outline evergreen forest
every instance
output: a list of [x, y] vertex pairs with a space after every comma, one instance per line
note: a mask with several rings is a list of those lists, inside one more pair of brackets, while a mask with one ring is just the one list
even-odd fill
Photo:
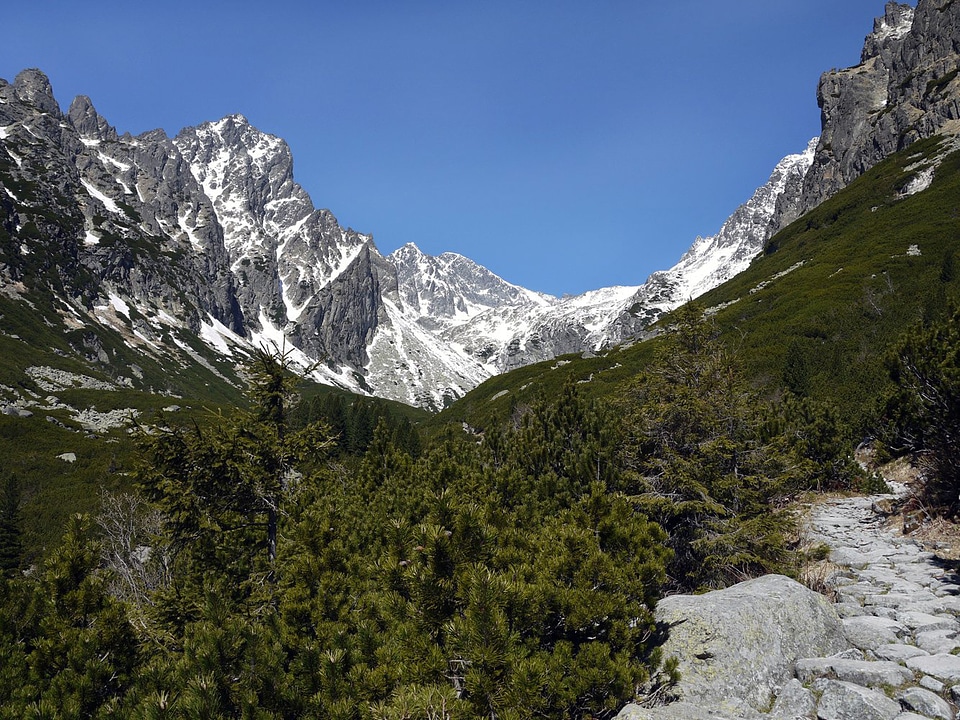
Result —
[[681, 311], [653, 363], [630, 383], [615, 404], [586, 399], [575, 382], [482, 434], [449, 429], [421, 438], [411, 423], [382, 415], [361, 449], [344, 443], [344, 416], [334, 404], [298, 402], [297, 381], [280, 355], [262, 352], [248, 368], [249, 404], [199, 423], [162, 422], [139, 431], [135, 488], [103, 494], [98, 514], [73, 516], [58, 548], [27, 569], [18, 560], [15, 512], [4, 509], [0, 622], [0, 716], [7, 718], [102, 717], [157, 718], [610, 718], [628, 701], [664, 691], [676, 670], [659, 656], [663, 633], [652, 614], [663, 594], [717, 588], [766, 572], [796, 573], [800, 562], [789, 499], [811, 490], [863, 488], [872, 481], [850, 458], [844, 430], [831, 408], [792, 396], [768, 403], [753, 389], [699, 307]]

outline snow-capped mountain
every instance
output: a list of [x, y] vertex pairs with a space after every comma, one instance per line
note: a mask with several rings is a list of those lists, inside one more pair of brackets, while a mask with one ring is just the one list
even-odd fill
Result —
[[425, 255], [412, 243], [387, 256], [398, 268], [399, 291], [405, 313], [420, 326], [430, 331], [447, 345], [482, 363], [484, 373], [489, 376], [533, 362], [550, 359], [559, 354], [581, 351], [605, 343], [602, 335], [616, 319], [625, 298], [634, 293], [637, 288], [608, 288], [564, 299], [531, 291], [509, 283], [465, 257], [454, 253], [444, 253], [436, 257]]
[[777, 228], [774, 219], [778, 202], [799, 192], [805, 173], [811, 164], [818, 139], [814, 137], [802, 153], [789, 155], [777, 164], [767, 182], [727, 220], [716, 235], [698, 239], [673, 268], [653, 273], [643, 285], [605, 288], [563, 298], [532, 292], [510, 284], [464, 257], [449, 252], [435, 258], [424, 254], [411, 244], [387, 257], [398, 266], [399, 289], [404, 305], [420, 325], [438, 333], [445, 342], [482, 362], [486, 372], [492, 375], [563, 354], [600, 351], [634, 337], [664, 313], [708, 291], [745, 269]]
[[725, 222], [717, 235], [698, 239], [674, 267], [654, 273], [640, 286], [606, 288], [571, 297], [538, 296], [532, 299], [498, 306], [446, 326], [441, 334], [443, 338], [484, 361], [491, 373], [501, 372], [566, 353], [599, 351], [635, 336], [663, 314], [715, 287], [746, 268], [776, 229], [773, 219], [778, 202], [788, 194], [798, 192], [818, 142], [812, 139], [803, 153], [788, 156], [778, 163], [767, 182]]
[[[6, 284], [30, 281], [26, 256], [55, 251], [61, 275], [55, 289], [70, 324], [98, 324], [122, 335], [125, 343], [153, 356], [200, 362], [188, 335], [228, 362], [265, 343], [277, 346], [320, 381], [425, 407], [440, 408], [496, 373], [566, 353], [599, 350], [632, 337], [664, 311], [718, 283], [743, 267], [762, 245], [773, 205], [803, 164], [789, 157], [749, 204], [740, 210], [715, 238], [698, 242], [673, 270], [654, 275], [644, 286], [601, 289], [574, 297], [558, 298], [515, 286], [454, 252], [431, 258], [411, 243], [384, 258], [369, 236], [341, 227], [329, 210], [318, 209], [294, 179], [292, 155], [285, 141], [256, 129], [240, 114], [186, 129], [170, 139], [162, 131], [120, 136], [82, 95], [62, 115], [46, 76], [32, 69], [0, 87], [0, 141], [7, 161], [3, 167], [5, 224], [14, 231], [3, 269]], [[37, 187], [36, 197], [28, 197], [22, 187]]]
[[555, 298], [511, 284], [468, 258], [449, 251], [438, 256], [425, 255], [414, 243], [409, 243], [386, 256], [397, 268], [399, 295], [406, 313], [428, 329], [439, 330], [462, 325], [484, 312], [505, 306], [550, 305]]
[[514, 286], [468, 259], [450, 252], [433, 258], [409, 245], [384, 258], [370, 236], [341, 227], [329, 210], [318, 209], [294, 179], [291, 153], [285, 141], [256, 129], [240, 114], [185, 129], [172, 139], [162, 131], [120, 136], [82, 95], [63, 113], [43, 72], [26, 69], [10, 84], [0, 79], [0, 301], [19, 303], [9, 315], [37, 314], [45, 327], [61, 329], [75, 357], [125, 385], [151, 390], [134, 356], [156, 363], [173, 393], [178, 375], [200, 367], [220, 379], [258, 345], [275, 344], [320, 382], [438, 409], [494, 374], [564, 353], [601, 350], [636, 336], [661, 315], [742, 271], [772, 235], [882, 159], [920, 137], [957, 132], [959, 3], [920, 0], [915, 8], [891, 1], [866, 39], [859, 66], [823, 74], [817, 94], [824, 118], [821, 138], [778, 164], [767, 182], [711, 237], [698, 238], [673, 268], [653, 273], [643, 284], [557, 298]]
[[669, 311], [719, 285], [743, 271], [763, 248], [767, 240], [777, 231], [776, 214], [778, 203], [783, 204], [786, 199], [798, 197], [805, 176], [813, 161], [819, 138], [813, 138], [802, 153], [788, 155], [776, 165], [767, 182], [762, 186], [726, 220], [717, 234], [709, 237], [698, 237], [692, 246], [671, 269], [652, 273], [632, 300], [649, 313]]

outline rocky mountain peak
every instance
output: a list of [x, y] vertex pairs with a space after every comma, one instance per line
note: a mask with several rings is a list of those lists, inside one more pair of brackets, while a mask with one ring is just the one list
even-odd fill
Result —
[[785, 156], [775, 167], [766, 183], [757, 189], [749, 200], [734, 211], [716, 235], [699, 238], [673, 268], [653, 273], [636, 294], [635, 303], [644, 308], [650, 321], [655, 320], [658, 315], [702, 294], [744, 270], [762, 249], [767, 240], [779, 229], [796, 217], [796, 203], [806, 174], [812, 163], [819, 138], [813, 138], [803, 152]]
[[892, 1], [887, 3], [884, 16], [874, 19], [873, 31], [866, 37], [861, 56], [861, 63], [866, 62], [872, 58], [880, 56], [885, 48], [889, 47], [905, 37], [911, 31], [915, 12], [912, 6]]
[[90, 98], [84, 95], [79, 95], [74, 99], [67, 113], [67, 119], [82, 137], [103, 141], [114, 141], [118, 140], [117, 132], [95, 109]]
[[420, 323], [430, 327], [436, 327], [463, 323], [483, 312], [497, 307], [527, 303], [544, 304], [550, 302], [548, 297], [511, 284], [477, 263], [457, 253], [446, 252], [434, 257], [425, 254], [413, 243], [408, 243], [387, 257], [397, 268], [398, 291], [404, 307], [417, 316]]
[[48, 114], [58, 119], [62, 117], [61, 109], [54, 96], [51, 84], [47, 76], [41, 71], [37, 69], [25, 69], [16, 76], [13, 86], [16, 97], [23, 102], [32, 105], [40, 111]]
[[295, 196], [306, 212], [313, 211], [313, 206], [305, 192], [293, 182], [293, 160], [289, 147], [282, 139], [252, 127], [243, 115], [235, 114], [214, 122], [207, 122], [195, 127], [185, 128], [173, 140], [190, 163], [193, 173], [216, 206], [224, 192], [229, 192], [223, 202], [241, 202], [249, 211], [263, 217], [266, 203], [277, 196], [290, 197]]

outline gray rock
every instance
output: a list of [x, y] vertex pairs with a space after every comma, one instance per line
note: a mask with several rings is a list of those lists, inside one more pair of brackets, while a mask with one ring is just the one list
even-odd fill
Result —
[[769, 709], [776, 690], [792, 677], [794, 665], [799, 658], [831, 655], [846, 648], [840, 620], [824, 597], [786, 577], [772, 574], [725, 589], [696, 596], [683, 595], [664, 598], [657, 607], [657, 619], [671, 626], [669, 638], [663, 649], [665, 657], [677, 656], [681, 678], [678, 689], [682, 699], [704, 707], [720, 707], [724, 701], [739, 700], [757, 710]]
[[932, 590], [935, 596], [940, 597], [956, 597], [960, 592], [960, 585], [950, 582], [942, 582], [933, 587]]
[[899, 692], [896, 697], [904, 708], [930, 718], [934, 718], [938, 720], [954, 720], [954, 712], [948, 703], [942, 698], [930, 691], [922, 688], [915, 687]]
[[917, 634], [915, 639], [917, 646], [929, 654], [948, 654], [956, 649], [960, 648], [960, 640], [954, 639], [954, 633], [948, 630], [935, 630]]
[[910, 658], [929, 654], [916, 646], [899, 644], [887, 644], [879, 646], [872, 651], [878, 659], [896, 662], [903, 662]]
[[960, 615], [960, 596], [952, 595], [944, 595], [925, 602], [915, 604], [914, 609], [920, 611], [935, 614], [941, 614], [945, 613], [955, 617]]
[[946, 689], [946, 687], [944, 683], [928, 675], [923, 675], [919, 681], [919, 686], [937, 694], [942, 695]]
[[843, 601], [863, 605], [867, 596], [877, 590], [876, 585], [868, 581], [862, 580], [854, 584], [842, 587], [837, 590], [837, 594]]
[[907, 667], [914, 671], [924, 673], [948, 684], [955, 684], [960, 683], [960, 657], [947, 654], [940, 654], [928, 656], [920, 656], [908, 659], [906, 663]]
[[819, 720], [893, 720], [901, 711], [901, 705], [880, 692], [849, 683], [837, 681], [828, 681], [818, 704], [817, 712]]
[[875, 607], [870, 608], [870, 614], [874, 616], [892, 620], [896, 620], [897, 616], [897, 612], [894, 608], [886, 607]]
[[955, 618], [938, 616], [932, 615], [927, 613], [907, 610], [897, 613], [897, 621], [911, 629], [916, 633], [927, 632], [937, 630], [947, 630], [952, 632], [956, 632], [960, 631], [960, 625]]
[[818, 678], [825, 677], [853, 683], [867, 687], [891, 686], [899, 687], [913, 680], [913, 675], [910, 671], [894, 662], [886, 661], [873, 662], [832, 658], [799, 659], [796, 664], [796, 676], [802, 683], [809, 683]]
[[684, 702], [679, 702], [656, 708], [644, 708], [634, 704], [629, 704], [622, 709], [619, 714], [615, 716], [615, 720], [744, 720], [739, 717], [705, 709], [697, 705]]
[[12, 405], [7, 405], [2, 408], [3, 414], [14, 417], [27, 418], [33, 415], [32, 411]]
[[831, 656], [832, 659], [849, 660], [855, 660], [862, 661], [868, 659], [865, 652], [857, 648], [849, 648]]
[[881, 645], [897, 643], [904, 630], [903, 626], [896, 622], [888, 619], [872, 616], [863, 616], [852, 618], [846, 618], [842, 620], [844, 633], [851, 645], [864, 650], [873, 650]]
[[840, 618], [859, 617], [863, 615], [865, 608], [856, 603], [846, 601], [835, 604], [835, 610]]
[[796, 679], [791, 679], [784, 686], [778, 695], [770, 714], [771, 718], [778, 720], [796, 720], [802, 718], [816, 718], [816, 699], [812, 691], [806, 688]]

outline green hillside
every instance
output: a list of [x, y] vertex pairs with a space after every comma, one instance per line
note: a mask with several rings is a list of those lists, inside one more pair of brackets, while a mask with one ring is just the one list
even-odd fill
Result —
[[[100, 490], [128, 489], [136, 450], [129, 430], [134, 423], [151, 424], [166, 407], [168, 417], [182, 423], [211, 424], [222, 412], [245, 404], [244, 384], [237, 372], [238, 363], [212, 352], [200, 339], [187, 332], [178, 333], [177, 340], [191, 350], [179, 356], [151, 354], [130, 347], [128, 338], [113, 330], [91, 323], [70, 331], [64, 323], [63, 306], [49, 290], [24, 290], [19, 299], [12, 291], [0, 296], [0, 411], [0, 498], [8, 496], [16, 510], [28, 561], [58, 543], [70, 514], [98, 511]], [[378, 419], [385, 416], [417, 423], [427, 415], [426, 411], [386, 400], [364, 399], [361, 416], [365, 423], [352, 445], [365, 449]], [[362, 400], [345, 391], [304, 381], [300, 390], [306, 407], [316, 406], [328, 398], [338, 398], [341, 406], [348, 408]], [[116, 412], [120, 420], [112, 426], [94, 430], [78, 420], [78, 409], [98, 413]], [[45, 367], [65, 374], [67, 386], [53, 387], [29, 371]], [[31, 398], [31, 404], [8, 401], [10, 397]]]
[[[743, 273], [696, 300], [711, 315], [725, 341], [753, 382], [773, 396], [786, 386], [799, 395], [835, 402], [844, 418], [859, 432], [869, 432], [876, 417], [876, 402], [889, 388], [884, 359], [893, 343], [916, 321], [940, 317], [960, 287], [955, 266], [955, 252], [960, 233], [960, 156], [940, 137], [914, 144], [866, 173], [850, 186], [772, 238], [763, 254]], [[502, 422], [540, 396], [552, 396], [568, 378], [582, 383], [589, 396], [612, 397], [652, 359], [656, 339], [585, 358], [571, 356], [521, 369], [486, 382], [436, 418], [434, 422], [465, 422], [480, 429]], [[912, 195], [901, 194], [908, 183], [946, 153], [930, 188]], [[670, 325], [668, 317], [652, 329], [651, 336]]]

